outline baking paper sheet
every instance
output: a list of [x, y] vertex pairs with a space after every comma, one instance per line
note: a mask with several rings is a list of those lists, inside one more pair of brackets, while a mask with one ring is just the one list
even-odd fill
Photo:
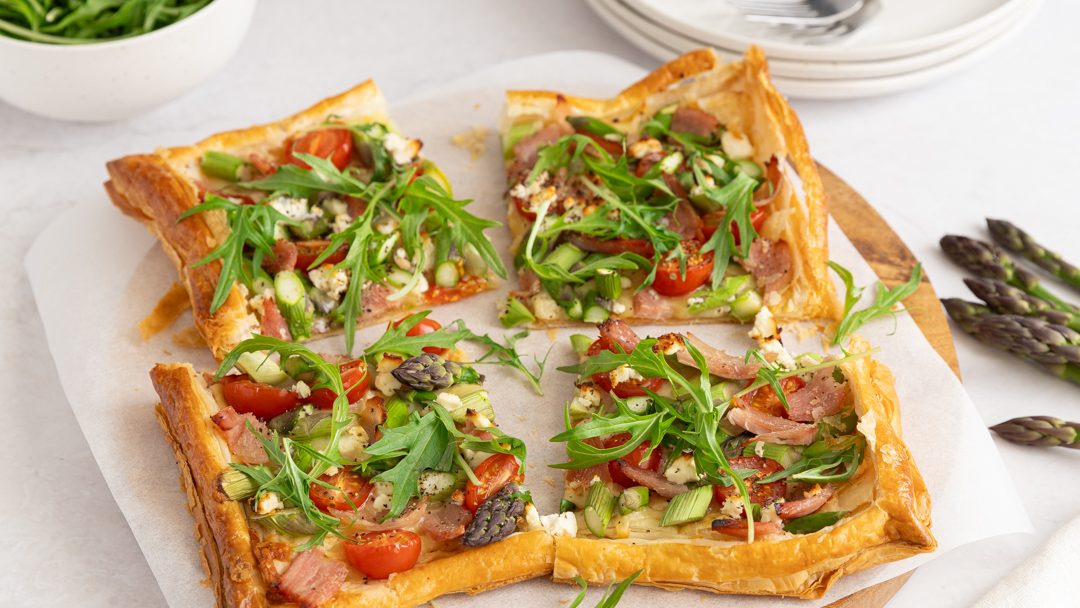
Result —
[[[27, 257], [26, 265], [65, 393], [110, 488], [172, 608], [205, 607], [215, 603], [210, 588], [198, 583], [205, 578], [172, 454], [162, 438], [152, 410], [157, 401], [146, 372], [157, 362], [188, 361], [205, 370], [214, 366], [205, 350], [175, 346], [169, 335], [191, 323], [187, 314], [170, 330], [144, 343], [135, 327], [174, 281], [175, 269], [145, 229], [116, 211], [102, 192], [86, 192], [86, 201], [61, 216], [39, 237]], [[895, 371], [902, 406], [904, 435], [933, 498], [933, 530], [941, 546], [937, 552], [842, 578], [822, 600], [807, 601], [715, 596], [681, 591], [679, 602], [706, 601], [715, 606], [821, 606], [872, 584], [890, 579], [955, 547], [997, 535], [1030, 531], [1029, 521], [991, 439], [961, 385], [906, 314], [869, 324], [861, 333], [882, 349], [878, 356]], [[471, 211], [490, 218], [504, 218], [502, 161], [495, 133], [504, 88], [551, 88], [586, 95], [612, 95], [645, 72], [609, 55], [569, 51], [529, 58], [497, 66], [409, 101], [391, 104], [391, 114], [404, 133], [424, 139], [424, 152], [448, 173], [458, 196], [476, 199]], [[520, 346], [542, 357], [553, 344], [540, 398], [511, 369], [485, 368], [502, 428], [526, 441], [529, 449], [528, 482], [542, 512], [555, 511], [561, 491], [561, 474], [545, 465], [563, 460], [562, 446], [546, 440], [561, 430], [562, 407], [573, 391], [570, 377], [554, 370], [575, 360], [566, 337], [578, 329], [533, 333]], [[540, 579], [483, 594], [439, 599], [439, 606], [552, 606], [572, 598], [576, 590]], [[503, 335], [495, 314], [498, 291], [437, 309], [433, 316], [445, 322], [462, 317], [474, 331]], [[830, 257], [852, 270], [859, 285], [875, 281], [872, 271], [837, 227], [830, 227]], [[737, 353], [753, 346], [743, 326], [696, 326], [695, 334]], [[491, 128], [484, 157], [475, 160], [449, 142], [452, 136], [476, 126]], [[675, 598], [665, 591], [637, 586], [623, 598], [622, 606], [652, 606]], [[498, 229], [489, 232], [510, 267], [508, 232]], [[341, 337], [315, 343], [316, 351], [341, 351]], [[379, 327], [362, 331], [356, 344], [367, 344], [382, 331]], [[972, 497], [983, 495], [991, 487], [995, 497], [972, 509]], [[297, 109], [312, 103], [299, 92], [282, 92], [294, 96]], [[638, 333], [656, 335], [659, 329], [643, 326]], [[192, 131], [192, 142], [209, 134]]]

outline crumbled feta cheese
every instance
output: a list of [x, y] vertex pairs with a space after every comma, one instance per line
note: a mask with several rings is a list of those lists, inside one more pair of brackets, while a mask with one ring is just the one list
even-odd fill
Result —
[[364, 428], [357, 423], [347, 428], [346, 432], [340, 437], [338, 448], [342, 457], [349, 460], [358, 462], [364, 458], [364, 450], [369, 444], [370, 440]]
[[681, 484], [685, 484], [697, 481], [699, 478], [693, 454], [684, 453], [673, 459], [669, 465], [665, 468], [664, 475], [667, 480], [673, 483]]
[[631, 380], [644, 380], [643, 376], [635, 370], [624, 363], [608, 373], [612, 386]]
[[327, 468], [324, 474], [328, 476], [332, 476], [337, 475], [340, 471], [339, 467], [335, 466], [329, 466], [331, 467]]
[[782, 503], [784, 499], [778, 501], [770, 504], [760, 510], [761, 516], [760, 521], [764, 523], [773, 522], [779, 522], [781, 519], [776, 509], [778, 505]]
[[663, 152], [662, 144], [659, 140], [652, 138], [643, 138], [629, 146], [629, 152], [631, 156], [636, 159], [641, 159], [652, 154], [659, 154]]
[[463, 406], [462, 402], [459, 396], [452, 393], [444, 392], [440, 392], [437, 396], [435, 401], [445, 409], [449, 411], [457, 410]]
[[528, 200], [528, 207], [529, 211], [538, 212], [541, 208], [554, 202], [557, 197], [557, 191], [554, 186], [547, 186], [531, 196]]
[[299, 220], [311, 219], [312, 215], [307, 199], [287, 197], [278, 197], [270, 201], [270, 205], [275, 209], [290, 219]]
[[467, 410], [465, 418], [466, 422], [471, 424], [474, 427], [478, 429], [491, 428], [495, 426], [493, 422], [484, 414], [474, 410]]
[[533, 296], [530, 301], [533, 313], [539, 320], [553, 320], [563, 318], [563, 310], [546, 291], [541, 291]]
[[294, 387], [294, 391], [302, 398], [306, 398], [310, 396], [311, 392], [311, 389], [308, 384], [301, 380], [302, 381], [297, 381]]
[[406, 165], [413, 161], [417, 156], [422, 146], [422, 142], [417, 139], [413, 139], [405, 138], [396, 133], [388, 132], [384, 138], [383, 143], [386, 150], [392, 157], [394, 162], [399, 165]]
[[594, 412], [601, 405], [602, 393], [592, 384], [583, 384], [577, 388], [577, 393], [569, 405], [571, 412], [578, 412], [585, 414]]
[[385, 396], [391, 396], [403, 385], [390, 373], [402, 363], [403, 359], [395, 355], [384, 354], [380, 360], [376, 367], [375, 387]]
[[393, 493], [393, 484], [388, 482], [375, 482], [371, 495], [372, 505], [376, 510], [381, 511], [390, 509]]
[[563, 536], [574, 537], [577, 533], [577, 518], [573, 512], [562, 513], [546, 515], [539, 518], [541, 526], [552, 536]]
[[627, 308], [626, 305], [618, 301], [613, 301], [609, 309], [611, 313], [616, 314], [624, 314]]
[[412, 270], [413, 266], [412, 262], [409, 257], [408, 254], [403, 247], [399, 247], [394, 251], [393, 260], [396, 265], [404, 270]]
[[[793, 357], [782, 345], [779, 340], [774, 339], [765, 342], [761, 346], [761, 352], [765, 355], [767, 360], [771, 360], [784, 369], [789, 370], [794, 370], [797, 365]], [[773, 357], [769, 357], [770, 353]]]
[[657, 340], [654, 346], [654, 351], [663, 353], [665, 355], [673, 355], [683, 350], [684, 346], [681, 335], [669, 333], [660, 336]]
[[527, 201], [535, 194], [539, 192], [548, 178], [548, 172], [542, 172], [532, 183], [527, 185], [523, 182], [516, 185], [509, 191], [512, 197]]
[[342, 200], [338, 198], [328, 198], [323, 200], [320, 204], [327, 213], [334, 216], [348, 213], [348, 205]]
[[758, 340], [768, 340], [778, 337], [778, 329], [775, 319], [770, 310], [767, 306], [763, 306], [755, 316], [754, 322], [753, 326], [748, 335], [753, 339]]
[[257, 499], [255, 509], [256, 513], [262, 515], [266, 515], [281, 509], [285, 506], [276, 492], [265, 492]]
[[382, 217], [374, 223], [375, 230], [381, 234], [388, 235], [397, 230], [399, 223], [395, 218], [387, 215]]
[[326, 333], [330, 328], [330, 319], [327, 317], [316, 317], [313, 322], [313, 333]]
[[335, 215], [330, 227], [333, 233], [338, 233], [342, 232], [350, 226], [353, 220], [347, 213], [341, 213]]
[[741, 499], [738, 495], [726, 497], [720, 511], [721, 515], [728, 519], [737, 519], [741, 517], [744, 511]]
[[765, 442], [759, 441], [754, 442], [754, 452], [756, 456], [760, 457], [764, 457]]
[[573, 223], [580, 221], [584, 218], [584, 213], [586, 206], [580, 199], [571, 196], [564, 199], [563, 204], [564, 209], [563, 218], [564, 222]]
[[425, 276], [421, 274], [418, 279], [418, 281], [412, 292], [419, 294], [425, 293], [430, 289], [430, 285]]
[[436, 496], [448, 491], [454, 486], [457, 481], [456, 477], [453, 473], [428, 470], [420, 474], [418, 480], [418, 488], [423, 496]]
[[736, 133], [729, 129], [724, 131], [721, 137], [721, 145], [726, 155], [733, 160], [739, 160], [748, 159], [753, 156], [754, 149], [750, 141], [745, 135]]
[[335, 300], [339, 299], [345, 292], [348, 286], [348, 273], [343, 269], [337, 268], [332, 264], [324, 264], [309, 271], [308, 276], [316, 288], [331, 298]]

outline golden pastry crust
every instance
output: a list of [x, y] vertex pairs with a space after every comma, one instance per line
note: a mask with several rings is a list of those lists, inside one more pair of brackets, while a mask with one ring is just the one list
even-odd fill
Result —
[[[645, 569], [635, 583], [671, 589], [692, 588], [720, 593], [793, 596], [803, 598], [820, 598], [837, 579], [847, 574], [933, 550], [937, 544], [930, 531], [930, 497], [908, 449], [900, 438], [900, 416], [893, 376], [886, 366], [868, 357], [841, 364], [853, 390], [860, 431], [868, 439], [865, 459], [856, 475], [838, 490], [837, 500], [842, 503], [847, 496], [861, 505], [835, 525], [811, 534], [795, 535], [777, 540], [757, 540], [753, 544], [702, 539], [670, 540], [602, 540], [591, 538], [556, 537], [556, 554], [553, 577], [558, 582], [570, 582], [578, 575], [593, 583], [605, 584], [624, 579], [640, 569]], [[850, 348], [855, 352], [867, 349], [865, 341], [853, 337]]]
[[[658, 110], [675, 102], [688, 103], [715, 116], [725, 127], [748, 136], [755, 149], [753, 160], [763, 164], [774, 155], [785, 162], [786, 186], [770, 205], [772, 210], [761, 231], [762, 237], [789, 242], [794, 258], [793, 281], [766, 303], [780, 321], [839, 318], [840, 310], [826, 264], [828, 257], [826, 196], [799, 120], [782, 95], [772, 86], [764, 53], [756, 47], [751, 47], [742, 61], [723, 64], [712, 49], [699, 49], [672, 60], [610, 99], [592, 99], [545, 91], [508, 91], [500, 132], [504, 136], [515, 123], [539, 120], [547, 122], [575, 115], [598, 117], [623, 130], [633, 132]], [[530, 224], [508, 199], [508, 223], [516, 245], [526, 235]], [[725, 321], [721, 318], [695, 319], [660, 319], [620, 316], [624, 321], [661, 324]], [[538, 321], [535, 325], [544, 327], [576, 324], [568, 320]]]
[[[218, 361], [259, 326], [258, 320], [248, 308], [245, 292], [234, 285], [224, 303], [213, 315], [209, 312], [221, 267], [219, 260], [199, 267], [193, 265], [219, 245], [228, 233], [224, 211], [202, 213], [178, 222], [180, 216], [202, 200], [198, 185], [201, 174], [200, 159], [209, 150], [225, 151], [244, 158], [253, 153], [274, 156], [280, 155], [290, 135], [317, 127], [332, 114], [347, 122], [377, 121], [392, 125], [386, 114], [386, 102], [376, 84], [369, 80], [339, 95], [328, 98], [301, 112], [277, 122], [216, 134], [194, 145], [159, 150], [151, 154], [131, 155], [106, 163], [110, 178], [104, 186], [114, 204], [125, 214], [145, 224], [156, 237], [177, 268], [180, 280], [190, 295], [195, 323]], [[358, 328], [381, 323], [422, 305], [449, 302], [494, 288], [492, 281], [478, 278], [475, 289], [455, 293], [444, 289], [441, 296], [409, 297], [398, 307], [380, 314], [362, 315], [358, 321]], [[337, 330], [315, 336], [324, 337], [341, 332]]]
[[[259, 608], [277, 605], [278, 598], [260, 572], [253, 544], [254, 535], [241, 504], [227, 499], [216, 484], [221, 472], [227, 469], [230, 458], [228, 447], [217, 432], [209, 417], [220, 408], [203, 379], [189, 364], [158, 364], [150, 374], [162, 403], [157, 409], [157, 417], [167, 440], [173, 448], [180, 472], [181, 485], [188, 497], [188, 507], [196, 521], [195, 536], [201, 547], [204, 565], [219, 606], [223, 608]], [[440, 557], [383, 581], [358, 582], [350, 579], [323, 608], [356, 608], [375, 605], [396, 608], [416, 606], [450, 593], [474, 593], [551, 573], [554, 556], [553, 538], [541, 529], [517, 534], [497, 543]]]

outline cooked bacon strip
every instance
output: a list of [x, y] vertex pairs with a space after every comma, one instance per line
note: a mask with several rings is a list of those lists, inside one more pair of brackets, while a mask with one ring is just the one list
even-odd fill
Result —
[[772, 443], [795, 445], [808, 445], [814, 442], [818, 429], [814, 425], [801, 423], [771, 415], [752, 408], [739, 407], [731, 410], [727, 417], [730, 422], [756, 435], [756, 440]]
[[377, 394], [363, 401], [359, 402], [349, 409], [354, 410], [359, 416], [359, 422], [369, 438], [376, 438], [377, 427], [386, 421], [386, 410], [384, 401], [382, 397]]
[[[755, 377], [760, 366], [757, 362], [747, 363], [744, 359], [730, 354], [709, 345], [692, 333], [687, 333], [686, 339], [701, 352], [705, 359], [708, 370], [711, 374], [730, 379], [750, 379]], [[678, 351], [677, 358], [679, 362], [693, 367], [697, 366], [691, 354], [686, 349]]]
[[801, 499], [792, 501], [781, 502], [776, 505], [776, 512], [782, 519], [787, 520], [793, 519], [809, 515], [817, 511], [831, 498], [835, 491], [832, 485], [827, 484], [820, 487], [820, 492], [811, 496], [805, 496]]
[[513, 153], [516, 160], [531, 166], [535, 163], [539, 149], [543, 147], [554, 143], [563, 136], [574, 131], [567, 122], [560, 122], [547, 125], [536, 132], [519, 140], [513, 147]]
[[678, 233], [685, 240], [695, 240], [699, 242], [704, 241], [703, 222], [701, 218], [690, 203], [685, 200], [681, 200], [669, 216], [669, 223], [668, 228], [673, 231]]
[[276, 338], [287, 341], [291, 341], [291, 334], [288, 328], [287, 322], [281, 314], [275, 299], [272, 297], [266, 297], [263, 301], [263, 311], [260, 331], [262, 335]]
[[262, 267], [272, 274], [282, 271], [295, 269], [298, 257], [298, 249], [295, 243], [285, 240], [276, 240], [272, 248], [273, 255], [265, 256], [262, 261]]
[[473, 514], [459, 504], [448, 503], [435, 510], [429, 509], [421, 525], [421, 530], [431, 538], [438, 541], [446, 541], [461, 537], [465, 532], [466, 528], [473, 518]]
[[565, 237], [567, 241], [585, 251], [602, 253], [610, 255], [617, 255], [625, 252], [634, 253], [646, 258], [652, 258], [655, 250], [651, 242], [641, 238], [627, 238], [601, 239], [592, 235], [576, 232], [568, 232]]
[[327, 558], [320, 548], [314, 548], [297, 554], [275, 586], [285, 597], [300, 604], [301, 608], [315, 608], [328, 600], [337, 593], [348, 574], [348, 568], [343, 562]]
[[790, 283], [793, 273], [793, 260], [790, 245], [785, 241], [773, 241], [763, 238], [758, 238], [752, 243], [747, 257], [743, 263], [750, 272], [759, 288], [764, 292], [772, 292], [781, 290]]
[[619, 344], [626, 352], [632, 352], [640, 341], [639, 337], [629, 324], [624, 321], [615, 319], [610, 319], [601, 323], [597, 326], [599, 335], [603, 338], [607, 338]]
[[[717, 519], [712, 521], [712, 531], [729, 536], [745, 539], [747, 538], [748, 528], [747, 519]], [[755, 538], [759, 538], [767, 535], [779, 533], [783, 530], [781, 526], [778, 522], [754, 522], [754, 530]]]
[[631, 465], [623, 459], [618, 459], [616, 462], [621, 472], [634, 482], [650, 488], [662, 497], [671, 498], [679, 494], [685, 493], [688, 489], [686, 485], [671, 482], [658, 472]]
[[689, 133], [700, 136], [708, 136], [718, 128], [719, 124], [717, 118], [699, 109], [687, 107], [680, 107], [673, 113], [671, 125], [671, 130], [673, 131]]
[[541, 285], [538, 276], [530, 269], [526, 268], [518, 269], [519, 289], [512, 294], [521, 298], [529, 297], [540, 292]]
[[644, 319], [665, 319], [670, 317], [671, 309], [667, 301], [658, 293], [650, 287], [639, 292], [633, 296], [633, 308], [634, 316]]
[[247, 423], [250, 422], [255, 431], [268, 438], [270, 434], [264, 423], [249, 413], [241, 415], [231, 407], [226, 407], [213, 415], [211, 419], [223, 432], [230, 451], [241, 462], [247, 464], [264, 464], [270, 462], [261, 443], [248, 427]]
[[[380, 522], [386, 511], [375, 508], [372, 500], [365, 501], [361, 508], [359, 515], [352, 523], [358, 530], [367, 531], [382, 531], [400, 528], [414, 528], [421, 524], [427, 513], [427, 498], [412, 502], [406, 507], [406, 511], [399, 517]], [[340, 511], [334, 510], [333, 514], [353, 515], [352, 511]]]
[[840, 411], [848, 392], [847, 385], [836, 382], [832, 375], [832, 370], [818, 370], [806, 386], [787, 396], [789, 406], [788, 415], [792, 420], [804, 422], [815, 422], [826, 416], [830, 416]]
[[364, 315], [370, 315], [374, 316], [391, 309], [397, 306], [397, 302], [388, 301], [387, 297], [393, 293], [392, 289], [384, 284], [372, 283], [363, 287], [361, 299], [361, 305]]

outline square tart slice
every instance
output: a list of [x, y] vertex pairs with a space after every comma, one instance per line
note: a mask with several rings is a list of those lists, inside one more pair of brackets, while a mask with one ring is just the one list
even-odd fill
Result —
[[[692, 334], [671, 334], [641, 341], [622, 321], [602, 324], [598, 344], [580, 364], [577, 397], [569, 404], [568, 431], [554, 440], [567, 441], [568, 459], [564, 498], [575, 506], [577, 533], [557, 536], [553, 579], [567, 583], [578, 577], [600, 584], [621, 580], [642, 569], [636, 583], [671, 589], [690, 588], [720, 593], [818, 598], [843, 575], [935, 549], [936, 543], [930, 531], [931, 498], [900, 433], [900, 411], [890, 370], [869, 356], [867, 343], [854, 337], [847, 356], [831, 359], [804, 355], [784, 366], [782, 355], [769, 367], [788, 400], [786, 409], [769, 383], [756, 380], [761, 366], [710, 347]], [[718, 465], [702, 432], [710, 420], [715, 426], [715, 440], [730, 469]], [[700, 362], [711, 371], [705, 394], [691, 395], [700, 389]], [[732, 472], [745, 480], [745, 498], [733, 482]], [[608, 343], [617, 343], [627, 355], [618, 354]], [[657, 429], [665, 429], [657, 445]]]
[[[143, 223], [156, 235], [176, 267], [190, 298], [196, 326], [218, 360], [253, 332], [297, 341], [345, 332], [349, 341], [355, 328], [381, 322], [415, 308], [455, 301], [493, 288], [494, 277], [506, 272], [483, 230], [498, 223], [473, 217], [462, 202], [453, 198], [448, 180], [435, 164], [421, 155], [422, 142], [398, 132], [388, 117], [385, 100], [374, 82], [368, 81], [278, 122], [213, 135], [196, 144], [127, 156], [108, 163], [107, 192], [119, 210]], [[351, 285], [356, 275], [365, 277], [359, 285]]]
[[766, 59], [760, 50], [752, 47], [741, 61], [723, 63], [711, 49], [698, 50], [674, 59], [610, 99], [585, 98], [549, 91], [508, 91], [500, 129], [507, 172], [508, 225], [513, 237], [520, 284], [503, 307], [504, 322], [549, 326], [595, 323], [608, 318], [655, 323], [746, 321], [765, 303], [781, 321], [837, 318], [839, 311], [827, 269], [827, 215], [824, 189], [797, 116], [770, 81]]
[[551, 573], [554, 540], [542, 527], [524, 482], [523, 443], [499, 430], [482, 378], [471, 366], [455, 363], [463, 358], [447, 329], [429, 333], [432, 355], [400, 339], [422, 316], [412, 315], [395, 332], [396, 351], [354, 360], [318, 355], [302, 346], [263, 336], [245, 341], [224, 359], [218, 379], [187, 364], [158, 364], [150, 374], [161, 401], [156, 411], [164, 436], [174, 451], [209, 579], [220, 607], [296, 605], [311, 607], [416, 606], [448, 593], [474, 593]]

